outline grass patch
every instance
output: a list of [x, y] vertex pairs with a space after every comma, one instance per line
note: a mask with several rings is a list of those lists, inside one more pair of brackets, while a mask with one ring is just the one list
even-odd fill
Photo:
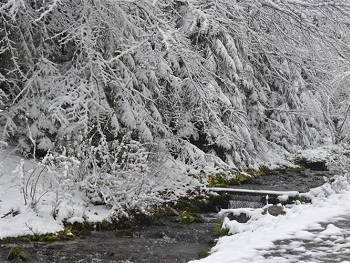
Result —
[[178, 219], [177, 220], [178, 223], [185, 224], [190, 224], [195, 222], [195, 217], [188, 212], [189, 211], [183, 210], [180, 214]]
[[318, 171], [328, 171], [328, 169], [326, 165], [326, 161], [324, 160], [313, 161], [302, 157], [299, 157], [294, 160], [294, 162], [295, 164], [306, 168], [311, 170]]
[[256, 176], [260, 173], [251, 169], [244, 172], [234, 171], [222, 173], [218, 173], [211, 175], [209, 175], [208, 180], [207, 182], [209, 187], [225, 187], [229, 185], [233, 185], [250, 184], [254, 183], [254, 176]]
[[220, 193], [218, 194], [208, 194], [204, 196], [184, 197], [179, 198], [174, 206], [173, 206], [176, 210], [181, 211], [185, 210], [189, 212], [190, 213], [195, 214], [211, 212], [218, 212], [220, 209], [228, 207], [229, 201], [231, 198], [229, 194], [227, 193]]
[[213, 230], [217, 235], [222, 236], [228, 235], [229, 231], [230, 230], [224, 227], [221, 226], [223, 226], [223, 222], [222, 220], [218, 220], [215, 225], [214, 224]]
[[4, 238], [0, 240], [0, 243], [15, 243], [20, 242], [24, 243], [37, 242], [57, 242], [62, 241], [73, 240], [77, 237], [69, 230], [71, 229], [65, 229], [56, 233], [36, 234], [26, 235], [15, 237], [10, 237]]
[[20, 262], [25, 261], [26, 261], [26, 253], [23, 247], [21, 246], [16, 245], [16, 246], [11, 247], [7, 257], [7, 261], [8, 260], [12, 261], [16, 261], [18, 258]]
[[204, 249], [201, 249], [197, 251], [197, 258], [200, 259], [207, 257], [209, 254], [209, 252], [208, 251]]
[[311, 203], [311, 199], [304, 195], [299, 195], [296, 200], [300, 201], [302, 203]]

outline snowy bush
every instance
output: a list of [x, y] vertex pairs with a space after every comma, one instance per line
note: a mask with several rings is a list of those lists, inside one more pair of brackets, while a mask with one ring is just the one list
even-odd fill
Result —
[[[81, 174], [81, 188], [87, 192], [88, 197], [90, 197], [93, 203], [107, 205], [118, 211], [125, 211], [137, 209], [143, 209], [150, 205], [156, 203], [157, 199], [150, 186], [150, 181], [149, 153], [145, 147], [139, 142], [132, 140], [129, 136], [125, 136], [121, 143], [110, 151], [101, 156], [102, 161], [99, 163], [92, 161], [93, 165], [92, 169], [82, 166], [82, 171], [86, 174]], [[92, 151], [97, 151], [97, 149], [92, 149]], [[92, 159], [96, 159], [93, 155]]]
[[54, 215], [55, 211], [63, 200], [69, 200], [73, 191], [78, 189], [75, 181], [75, 176], [78, 162], [70, 158], [66, 158], [62, 156], [53, 156], [52, 154], [48, 154], [41, 162], [35, 164], [31, 164], [22, 160], [18, 163], [16, 167], [12, 172], [12, 181], [18, 186], [21, 193], [23, 195], [24, 205], [29, 207], [36, 211], [40, 208], [43, 203], [45, 203], [45, 199], [50, 200], [52, 208], [51, 214]]

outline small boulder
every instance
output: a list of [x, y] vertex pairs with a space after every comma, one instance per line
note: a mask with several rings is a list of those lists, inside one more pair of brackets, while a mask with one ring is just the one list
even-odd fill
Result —
[[273, 216], [283, 215], [287, 213], [284, 210], [283, 206], [273, 205], [266, 208], [265, 208], [262, 214], [264, 214], [268, 213]]
[[248, 222], [250, 218], [251, 217], [247, 215], [247, 214], [242, 212], [238, 215], [233, 213], [230, 213], [226, 215], [230, 221], [234, 220], [238, 222], [239, 223], [244, 223]]
[[169, 206], [166, 206], [165, 209], [165, 214], [168, 216], [179, 216], [180, 214], [178, 211], [173, 208]]

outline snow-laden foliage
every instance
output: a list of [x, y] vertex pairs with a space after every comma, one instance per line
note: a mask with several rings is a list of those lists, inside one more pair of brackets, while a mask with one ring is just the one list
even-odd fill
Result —
[[[350, 6], [347, 1], [285, 0], [213, 1], [171, 0], [149, 1], [73, 0], [49, 1], [9, 0], [0, 4], [0, 100], [2, 133], [5, 140], [16, 142], [22, 154], [39, 158], [45, 155], [75, 157], [80, 163], [79, 172], [71, 175], [74, 182], [80, 185], [94, 201], [109, 204], [117, 209], [126, 209], [142, 206], [138, 202], [152, 203], [159, 200], [153, 190], [154, 169], [170, 159], [197, 168], [210, 163], [227, 167], [256, 167], [267, 159], [267, 151], [283, 152], [319, 144], [332, 135], [334, 143], [349, 139], [345, 132], [349, 124], [347, 116], [349, 112], [348, 71], [349, 51], [348, 47]], [[175, 182], [177, 178], [166, 178]]]
[[350, 105], [349, 82], [349, 72], [343, 72], [345, 73], [336, 74], [334, 79], [331, 84], [334, 88], [331, 92], [326, 98], [325, 103], [324, 115], [332, 135], [333, 142], [338, 143], [344, 143], [349, 145], [350, 139], [350, 135], [349, 131], [350, 127]]

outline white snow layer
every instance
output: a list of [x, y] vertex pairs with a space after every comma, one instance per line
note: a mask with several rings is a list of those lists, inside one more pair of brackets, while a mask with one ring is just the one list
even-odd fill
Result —
[[[63, 220], [70, 222], [82, 222], [85, 220], [92, 223], [108, 220], [109, 221], [116, 211], [103, 205], [99, 206], [92, 205], [84, 193], [71, 186], [74, 182], [65, 180], [64, 174], [58, 173], [54, 176], [33, 160], [24, 160], [7, 150], [0, 149], [0, 238], [33, 234], [37, 235], [56, 232], [63, 230]], [[163, 176], [155, 176], [150, 183], [154, 191], [161, 191], [167, 188], [173, 190], [175, 194], [180, 196], [185, 194], [188, 188], [187, 185], [198, 186], [199, 184], [198, 180], [188, 176], [186, 171], [187, 167], [180, 163], [167, 161], [155, 173], [159, 173]]]
[[[242, 263], [279, 262], [297, 262], [280, 256], [270, 257], [263, 256], [271, 249], [275, 247], [274, 241], [286, 239], [307, 240], [322, 240], [322, 238], [329, 237], [336, 239], [342, 237], [346, 230], [341, 229], [330, 223], [324, 230], [315, 235], [311, 230], [324, 229], [316, 222], [328, 222], [333, 220], [342, 215], [349, 215], [350, 209], [350, 196], [349, 183], [346, 177], [339, 178], [338, 184], [340, 181], [343, 189], [339, 191], [339, 187], [335, 187], [328, 184], [318, 188], [312, 189], [310, 196], [314, 196], [311, 204], [302, 204], [289, 206], [284, 208], [286, 215], [280, 215], [276, 217], [269, 214], [262, 215], [263, 209], [257, 209], [253, 212], [249, 211], [250, 220], [246, 223], [239, 223], [225, 218], [224, 222], [224, 226], [230, 230], [230, 236], [225, 236], [220, 238], [208, 257], [200, 260], [190, 261], [192, 263], [228, 263], [237, 262]], [[305, 249], [301, 244], [298, 245], [292, 242], [297, 248], [295, 251]], [[234, 208], [231, 212], [236, 214], [241, 212]], [[334, 245], [338, 246], [340, 245], [334, 242]], [[350, 246], [347, 241], [345, 245]], [[230, 212], [228, 209], [223, 212]], [[333, 189], [337, 188], [337, 192]]]

